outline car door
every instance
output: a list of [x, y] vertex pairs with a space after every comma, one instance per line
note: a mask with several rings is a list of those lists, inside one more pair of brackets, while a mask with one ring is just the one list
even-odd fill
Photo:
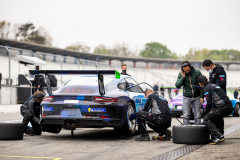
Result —
[[130, 78], [125, 78], [125, 80], [127, 84], [126, 85], [130, 88], [125, 90], [127, 91], [125, 92], [128, 92], [130, 98], [134, 101], [135, 105], [136, 111], [137, 112], [142, 110], [146, 102], [146, 98], [145, 97], [144, 92], [141, 87], [136, 84], [138, 84], [134, 79]]

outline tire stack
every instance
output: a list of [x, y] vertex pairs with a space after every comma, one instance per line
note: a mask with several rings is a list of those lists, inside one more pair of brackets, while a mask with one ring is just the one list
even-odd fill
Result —
[[23, 124], [21, 123], [0, 123], [0, 140], [22, 140], [23, 138]]
[[209, 143], [209, 135], [210, 135], [205, 125], [175, 125], [174, 127], [173, 125], [172, 133], [173, 143], [182, 144], [205, 144]]

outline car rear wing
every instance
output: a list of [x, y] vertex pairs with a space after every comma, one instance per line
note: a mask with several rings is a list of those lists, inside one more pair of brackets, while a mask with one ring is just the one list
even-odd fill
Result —
[[118, 71], [114, 70], [86, 70], [82, 71], [76, 70], [29, 70], [29, 76], [30, 78], [34, 78], [35, 75], [44, 75], [46, 80], [47, 91], [49, 95], [52, 95], [52, 91], [50, 81], [50, 75], [96, 75], [98, 76], [98, 80], [99, 92], [101, 96], [105, 94], [104, 83], [103, 84], [104, 79], [104, 75], [110, 75], [115, 76], [116, 79], [120, 79], [120, 74]]

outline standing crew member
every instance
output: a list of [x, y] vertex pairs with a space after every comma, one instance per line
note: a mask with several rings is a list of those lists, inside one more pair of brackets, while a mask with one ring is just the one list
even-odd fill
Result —
[[203, 61], [203, 66], [209, 73], [209, 82], [215, 84], [216, 84], [226, 93], [227, 76], [225, 71], [223, 67], [219, 64], [213, 64], [213, 62], [211, 60], [207, 59]]
[[122, 64], [121, 69], [122, 70], [121, 74], [130, 76], [131, 75], [127, 74], [127, 65], [126, 64]]
[[237, 99], [238, 99], [238, 94], [239, 96], [237, 88], [234, 92], [234, 98]]
[[[35, 135], [41, 135], [42, 132], [40, 124], [40, 108], [41, 108], [40, 104], [42, 101], [45, 95], [40, 91], [36, 91], [33, 96], [29, 97], [29, 99], [21, 106], [20, 111], [20, 112], [23, 117], [23, 122], [22, 122], [24, 126], [24, 131], [22, 131], [26, 134]], [[32, 125], [32, 127], [27, 126], [30, 121]]]
[[[38, 90], [43, 92], [43, 89], [46, 85], [44, 81], [44, 79], [43, 75], [35, 75], [34, 82], [35, 80], [35, 85], [38, 89]], [[36, 66], [36, 70], [38, 71], [39, 70], [39, 66]]]
[[[226, 90], [226, 86], [227, 82], [226, 80], [227, 76], [225, 71], [223, 67], [221, 65], [217, 64], [213, 64], [213, 62], [211, 60], [207, 59], [203, 61], [203, 66], [209, 73], [209, 82], [217, 85], [227, 94]], [[223, 119], [218, 119], [218, 121], [216, 123], [217, 128], [219, 129], [223, 136], [224, 134], [224, 119], [222, 118]], [[203, 103], [202, 101], [201, 103]]]
[[157, 82], [154, 86], [154, 90], [158, 93], [159, 93], [159, 87]]
[[163, 98], [164, 96], [164, 92], [165, 90], [163, 84], [162, 84], [160, 88], [161, 94]]
[[200, 125], [201, 123], [200, 110], [201, 106], [200, 99], [200, 97], [202, 102], [203, 100], [203, 95], [201, 89], [202, 88], [197, 87], [198, 85], [198, 78], [201, 74], [202, 75], [200, 71], [195, 69], [188, 61], [183, 61], [181, 65], [182, 69], [181, 69], [176, 82], [175, 84], [176, 88], [181, 88], [182, 85], [183, 87], [183, 124], [185, 125], [189, 125], [190, 113], [191, 104], [194, 111], [195, 125]]
[[225, 92], [217, 85], [209, 82], [205, 76], [201, 75], [198, 79], [199, 85], [203, 88], [203, 92], [206, 100], [207, 100], [207, 104], [205, 112], [202, 114], [203, 120], [206, 126], [212, 137], [212, 142], [209, 144], [219, 144], [217, 143], [222, 142], [225, 140], [224, 136], [220, 131], [218, 127], [217, 129], [216, 123], [224, 117], [229, 115], [233, 112], [233, 107], [231, 101], [227, 96]]
[[[168, 106], [168, 101], [165, 99], [161, 97], [156, 93], [149, 89], [145, 90], [145, 95], [147, 99], [147, 101], [142, 111], [137, 112], [135, 116], [135, 114], [130, 115], [130, 120], [137, 118], [138, 125], [138, 129], [142, 134], [140, 137], [135, 139], [137, 141], [150, 141], [149, 135], [148, 135], [145, 123], [145, 120], [150, 128], [151, 128], [161, 136], [165, 135], [165, 140], [170, 140], [172, 136], [171, 135], [171, 131], [167, 129], [171, 126], [171, 117], [170, 110]], [[152, 113], [148, 113], [150, 109], [152, 109]]]

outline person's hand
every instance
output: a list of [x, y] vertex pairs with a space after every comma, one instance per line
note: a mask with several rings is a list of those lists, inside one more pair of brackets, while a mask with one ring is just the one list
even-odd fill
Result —
[[136, 115], [134, 113], [129, 116], [129, 120], [131, 121], [135, 119], [136, 119]]
[[183, 78], [184, 76], [185, 78], [185, 71], [184, 73], [181, 69], [180, 72]]
[[39, 123], [40, 125], [40, 122]]
[[203, 105], [204, 101], [203, 97], [202, 99], [201, 97], [200, 100], [201, 105]]
[[40, 88], [40, 85], [38, 85], [38, 88]]

